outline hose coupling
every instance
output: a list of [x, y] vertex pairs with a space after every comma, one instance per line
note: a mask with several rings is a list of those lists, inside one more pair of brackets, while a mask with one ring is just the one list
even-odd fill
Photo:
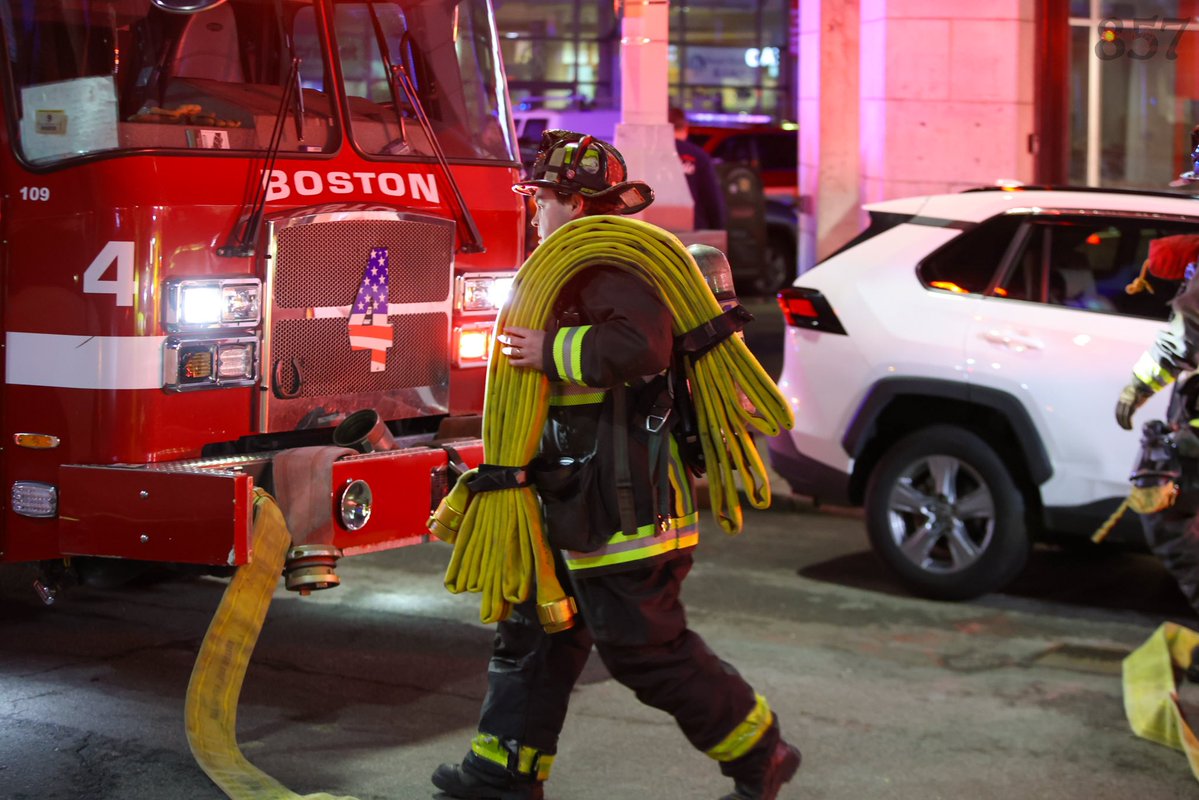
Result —
[[539, 605], [537, 609], [539, 621], [546, 632], [551, 634], [572, 628], [575, 623], [574, 618], [577, 612], [577, 606], [573, 597], [566, 596], [559, 600]]
[[472, 496], [471, 491], [467, 485], [470, 478], [474, 476], [477, 470], [469, 470], [461, 476], [450, 491], [439, 503], [436, 509], [426, 522], [426, 527], [435, 538], [450, 544], [454, 544]]
[[288, 552], [284, 568], [287, 589], [307, 596], [311, 591], [332, 588], [340, 585], [340, 580], [334, 568], [342, 553], [340, 549], [330, 544], [307, 544], [292, 547]]

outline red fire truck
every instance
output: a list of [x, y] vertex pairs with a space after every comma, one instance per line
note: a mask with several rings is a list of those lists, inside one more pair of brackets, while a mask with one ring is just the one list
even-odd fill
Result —
[[344, 444], [368, 452], [336, 461], [328, 490], [338, 549], [349, 555], [422, 541], [429, 510], [446, 490], [448, 461], [479, 461], [478, 423], [494, 316], [523, 252], [522, 204], [509, 187], [518, 177], [518, 156], [491, 0], [0, 0], [4, 96], [0, 142], [3, 363], [4, 510], [0, 562], [66, 563], [82, 572], [106, 565], [157, 562], [229, 569], [250, 559], [252, 487], [270, 484], [277, 454], [302, 446]]

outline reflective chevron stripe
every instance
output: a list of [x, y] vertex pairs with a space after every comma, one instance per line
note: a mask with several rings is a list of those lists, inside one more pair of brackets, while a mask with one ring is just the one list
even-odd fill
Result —
[[732, 761], [746, 754], [762, 737], [771, 725], [773, 716], [766, 700], [762, 695], [756, 695], [756, 704], [744, 720], [722, 741], [706, 753], [712, 759], [723, 762]]
[[1176, 379], [1156, 361], [1148, 352], [1144, 352], [1134, 366], [1133, 373], [1136, 378], [1156, 392], [1171, 384]]
[[556, 407], [590, 405], [602, 403], [607, 394], [607, 390], [558, 382], [552, 382], [551, 387], [551, 392], [549, 400], [549, 404]]
[[583, 384], [581, 360], [583, 339], [592, 328], [591, 324], [575, 327], [566, 327], [559, 329], [555, 335], [552, 348], [554, 364], [560, 379], [576, 384]]
[[604, 547], [592, 552], [563, 551], [568, 568], [572, 571], [578, 571], [632, 562], [696, 546], [699, 537], [698, 514], [694, 512], [683, 517], [668, 520], [664, 530], [653, 524], [639, 526], [636, 533], [630, 536], [620, 533], [615, 533]]
[[[491, 734], [479, 733], [472, 739], [471, 749], [474, 754], [507, 770], [524, 775], [533, 776], [541, 782], [548, 779], [555, 756], [527, 746], [517, 746], [515, 742], [504, 743], [497, 737]], [[513, 761], [513, 752], [506, 744], [516, 750], [515, 765]]]

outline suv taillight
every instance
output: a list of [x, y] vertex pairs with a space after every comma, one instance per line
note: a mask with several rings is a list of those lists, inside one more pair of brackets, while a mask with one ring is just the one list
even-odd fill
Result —
[[830, 333], [846, 335], [846, 331], [833, 311], [832, 307], [822, 293], [816, 290], [800, 287], [783, 289], [777, 294], [778, 302], [788, 325], [792, 326], [812, 329]]

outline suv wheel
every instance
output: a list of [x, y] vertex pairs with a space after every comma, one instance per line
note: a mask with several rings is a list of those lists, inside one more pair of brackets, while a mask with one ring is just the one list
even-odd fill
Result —
[[1019, 573], [1026, 561], [1031, 542], [1024, 527], [1024, 500], [1002, 460], [981, 438], [967, 430], [948, 424], [921, 429], [897, 441], [881, 458], [870, 477], [865, 500], [867, 530], [874, 549], [911, 591], [928, 597], [950, 600], [971, 599], [1002, 587]]

